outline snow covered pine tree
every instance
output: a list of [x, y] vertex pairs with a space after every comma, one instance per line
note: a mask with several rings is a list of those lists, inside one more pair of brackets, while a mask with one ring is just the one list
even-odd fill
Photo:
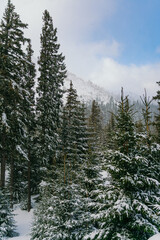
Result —
[[[59, 53], [59, 49], [60, 45], [57, 43], [57, 39], [56, 32], [57, 34], [57, 29], [53, 27], [53, 22], [49, 13], [46, 9], [43, 15], [43, 24], [41, 38], [41, 46], [40, 57], [38, 62], [40, 75], [38, 79], [38, 84], [37, 91], [38, 95], [36, 112], [37, 110], [37, 143], [37, 156], [43, 169], [43, 170], [49, 168], [53, 165], [54, 160], [57, 156], [57, 152], [59, 141], [59, 130], [61, 123], [60, 116], [62, 104], [62, 100], [63, 92], [62, 88], [64, 79], [66, 77], [66, 73], [64, 61], [64, 57]], [[42, 171], [40, 175], [45, 176]]]
[[124, 98], [122, 94], [121, 102], [119, 104], [116, 127], [117, 131], [117, 135], [116, 139], [117, 145], [117, 151], [113, 150], [107, 150], [104, 154], [105, 165], [110, 177], [110, 182], [104, 192], [105, 196], [104, 201], [105, 206], [97, 216], [98, 226], [97, 233], [93, 239], [118, 240], [138, 240], [136, 239], [147, 240], [151, 236], [159, 231], [160, 227], [159, 221], [160, 213], [160, 195], [159, 190], [160, 184], [158, 178], [159, 175], [157, 171], [157, 159], [155, 156], [157, 152], [157, 148], [152, 148], [152, 152], [148, 152], [144, 157], [144, 153], [140, 151], [139, 146], [136, 146], [136, 136], [134, 132], [134, 125], [132, 119], [132, 110], [129, 105], [128, 98]]
[[8, 4], [2, 19], [0, 26], [0, 76], [1, 82], [0, 86], [1, 104], [1, 129], [0, 129], [2, 138], [1, 139], [1, 145], [3, 150], [1, 151], [2, 159], [1, 166], [1, 170], [4, 174], [1, 174], [1, 183], [4, 187], [5, 179], [5, 169], [6, 163], [8, 164], [10, 171], [9, 177], [10, 181], [10, 188], [12, 201], [16, 196], [15, 191], [19, 192], [19, 184], [21, 185], [21, 181], [18, 182], [18, 174], [15, 179], [15, 172], [20, 173], [16, 170], [22, 168], [22, 160], [27, 159], [24, 148], [26, 126], [26, 122], [24, 118], [24, 108], [25, 102], [28, 97], [27, 91], [24, 88], [23, 80], [26, 76], [24, 75], [25, 71], [24, 70], [27, 63], [28, 62], [26, 53], [23, 46], [29, 41], [24, 35], [23, 29], [27, 28], [27, 24], [22, 23], [19, 16], [15, 11], [14, 5], [8, 0]]

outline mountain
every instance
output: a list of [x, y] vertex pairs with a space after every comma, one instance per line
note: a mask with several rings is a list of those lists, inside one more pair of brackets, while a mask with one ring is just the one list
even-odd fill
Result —
[[[113, 98], [116, 102], [121, 100], [120, 99], [121, 90], [120, 88], [119, 93], [113, 92], [112, 93], [101, 87], [97, 85], [90, 81], [83, 80], [83, 79], [70, 72], [67, 72], [67, 78], [65, 79], [64, 86], [64, 90], [66, 90], [69, 88], [70, 82], [71, 80], [73, 84], [73, 86], [77, 91], [78, 97], [79, 95], [79, 100], [86, 102], [91, 102], [94, 100], [95, 100], [100, 103], [103, 102], [104, 104], [109, 103], [110, 99]], [[124, 94], [125, 96], [129, 96], [129, 100], [130, 98], [131, 102], [136, 101], [140, 101], [140, 96], [135, 93], [131, 92], [126, 92], [124, 88]]]
[[[73, 86], [77, 91], [78, 96], [80, 101], [83, 102], [87, 103], [88, 109], [90, 109], [92, 101], [95, 100], [99, 103], [103, 117], [104, 124], [105, 123], [107, 123], [110, 118], [110, 112], [114, 112], [114, 114], [117, 110], [117, 104], [120, 100], [120, 94], [110, 93], [106, 90], [93, 83], [90, 81], [86, 81], [76, 76], [75, 74], [68, 72], [64, 84], [64, 90], [65, 90], [69, 89], [70, 83], [71, 80], [73, 84]], [[140, 96], [134, 93], [130, 92], [128, 93], [124, 91], [124, 96], [128, 96], [130, 101], [130, 105], [134, 104], [134, 113], [135, 111], [134, 118], [136, 120], [143, 119], [142, 113], [142, 109], [145, 108], [140, 99]], [[154, 102], [150, 106], [151, 116], [153, 121], [155, 115], [157, 112], [157, 104], [156, 106]], [[66, 94], [65, 94], [64, 98], [64, 102], [65, 102]], [[120, 91], [121, 93], [121, 88]]]
[[79, 100], [83, 101], [87, 103], [91, 102], [94, 100], [98, 101], [99, 103], [102, 102], [105, 104], [110, 102], [110, 100], [112, 97], [110, 93], [106, 90], [98, 86], [90, 81], [85, 81], [82, 79], [76, 76], [75, 74], [68, 72], [67, 74], [67, 78], [65, 79], [64, 86], [64, 90], [66, 90], [68, 89], [70, 85], [70, 81], [72, 81], [73, 85], [73, 86], [77, 91], [78, 97], [79, 95]]

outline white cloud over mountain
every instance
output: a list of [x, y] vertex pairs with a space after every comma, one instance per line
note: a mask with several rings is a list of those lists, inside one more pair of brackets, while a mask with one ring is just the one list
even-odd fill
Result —
[[98, 83], [99, 85], [104, 87], [110, 91], [117, 90], [115, 91], [120, 91], [121, 86], [122, 87], [128, 92], [134, 92], [140, 95], [143, 95], [145, 87], [149, 95], [151, 96], [155, 95], [158, 88], [157, 81], [160, 81], [160, 63], [154, 64], [142, 65], [138, 66], [133, 64], [131, 65], [125, 65], [121, 64], [114, 60], [110, 58], [103, 58], [105, 59], [101, 60], [90, 76], [90, 79], [94, 82]]

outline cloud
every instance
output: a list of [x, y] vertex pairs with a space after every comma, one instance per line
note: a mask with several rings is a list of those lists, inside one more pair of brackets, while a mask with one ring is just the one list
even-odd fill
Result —
[[[116, 57], [120, 54], [121, 50], [121, 46], [117, 41], [113, 39], [107, 40], [94, 40], [92, 35], [96, 33], [97, 37], [99, 34], [99, 30], [105, 18], [105, 22], [114, 14], [117, 8], [117, 0], [80, 0], [82, 1], [76, 0], [27, 0], [20, 1], [18, 0], [12, 0], [12, 1], [16, 8], [17, 13], [19, 13], [22, 21], [29, 24], [29, 27], [25, 34], [32, 39], [32, 43], [35, 57], [39, 56], [40, 44], [40, 36], [42, 24], [42, 14], [46, 8], [48, 9], [53, 19], [54, 26], [58, 28], [58, 41], [61, 45], [61, 50], [66, 57], [66, 63], [68, 70], [73, 72], [82, 77], [86, 78], [89, 74], [95, 67], [99, 61], [100, 57]], [[2, 0], [2, 6], [6, 6], [6, 0]]]
[[121, 64], [114, 60], [110, 58], [104, 58], [104, 59], [100, 61], [98, 66], [90, 76], [90, 80], [94, 82], [99, 84], [100, 86], [104, 87], [110, 91], [113, 91], [120, 92], [121, 87], [124, 87], [124, 89], [127, 93], [130, 92], [136, 93], [140, 95], [143, 95], [145, 87], [149, 96], [154, 96], [158, 90], [158, 86], [155, 82], [160, 81], [160, 63], [155, 64], [151, 64], [138, 66], [133, 64], [131, 65], [125, 65]]
[[92, 54], [96, 56], [102, 57], [106, 56], [111, 57], [118, 57], [121, 53], [122, 49], [121, 44], [116, 41], [117, 40], [114, 40], [110, 41], [101, 41], [97, 42], [89, 43], [87, 47]]
[[[39, 47], [39, 36], [41, 31], [42, 23], [42, 14], [46, 8], [50, 13], [53, 18], [54, 26], [58, 28], [58, 36], [60, 41], [63, 45], [63, 49], [67, 49], [67, 42], [82, 42], [87, 40], [85, 39], [90, 39], [90, 35], [97, 27], [97, 34], [101, 23], [105, 19], [111, 17], [115, 10], [116, 6], [117, 0], [80, 0], [43, 0], [22, 0], [24, 1], [16, 0], [11, 0], [15, 6], [17, 13], [19, 13], [23, 21], [29, 24], [29, 28], [28, 33], [31, 37], [36, 53], [38, 52], [37, 47]], [[6, 0], [1, 0], [0, 18], [6, 4]]]
[[75, 44], [77, 43], [70, 43], [68, 44], [68, 48], [66, 50], [66, 60], [67, 68], [75, 73], [79, 76], [85, 79], [88, 79], [90, 75], [97, 67], [101, 62], [101, 58], [108, 57], [118, 57], [121, 53], [122, 49], [121, 44], [114, 40], [110, 41], [106, 41], [90, 42]]
[[[93, 40], [92, 34], [96, 32], [97, 37], [99, 34], [99, 30], [103, 21], [107, 21], [115, 12], [117, 8], [116, 6], [118, 1], [116, 0], [80, 0], [82, 1], [76, 0], [27, 0], [20, 1], [18, 0], [11, 0], [16, 8], [16, 12], [20, 14], [22, 21], [29, 24], [29, 27], [27, 31], [25, 31], [26, 36], [31, 38], [35, 57], [39, 56], [40, 44], [40, 36], [42, 25], [42, 14], [46, 8], [48, 9], [53, 19], [54, 26], [58, 28], [58, 41], [61, 45], [61, 50], [66, 57], [66, 63], [69, 70], [83, 77], [87, 77], [90, 72], [94, 68], [97, 63], [98, 59], [104, 56], [113, 57], [118, 56], [120, 52], [120, 47], [119, 43], [115, 40]], [[0, 12], [0, 18], [6, 5], [6, 0], [1, 0], [1, 7]]]

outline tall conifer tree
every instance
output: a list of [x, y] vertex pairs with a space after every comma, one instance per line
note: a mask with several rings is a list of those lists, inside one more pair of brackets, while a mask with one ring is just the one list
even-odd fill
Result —
[[133, 151], [135, 144], [135, 136], [134, 129], [133, 114], [133, 110], [132, 106], [129, 106], [129, 102], [128, 97], [124, 97], [123, 89], [122, 87], [121, 94], [121, 100], [119, 103], [117, 116], [116, 114], [116, 135], [115, 139], [117, 144], [117, 146], [121, 153], [129, 154]]
[[27, 24], [22, 23], [19, 16], [15, 11], [14, 5], [8, 0], [8, 3], [0, 25], [0, 78], [1, 114], [1, 145], [2, 149], [1, 154], [2, 158], [1, 169], [2, 172], [1, 177], [1, 185], [4, 186], [5, 180], [4, 181], [5, 171], [5, 165], [6, 159], [10, 164], [10, 171], [11, 195], [13, 199], [14, 185], [14, 181], [15, 177], [14, 173], [15, 169], [15, 165], [18, 160], [22, 154], [22, 145], [24, 141], [25, 124], [22, 120], [23, 112], [23, 89], [22, 82], [24, 70], [24, 66], [26, 62], [26, 55], [23, 49], [23, 45], [29, 40], [24, 37], [23, 29], [27, 28]]
[[79, 162], [78, 156], [78, 134], [80, 129], [79, 122], [79, 115], [78, 110], [79, 112], [80, 103], [77, 98], [77, 93], [73, 86], [72, 81], [70, 84], [70, 88], [68, 89], [67, 102], [65, 106], [64, 113], [64, 119], [65, 123], [63, 132], [64, 134], [65, 135], [61, 138], [65, 140], [63, 143], [64, 156], [66, 156], [66, 167], [65, 171], [68, 176], [68, 181], [72, 181], [72, 177], [75, 167], [78, 166]]
[[62, 98], [63, 92], [62, 88], [64, 79], [66, 77], [66, 73], [64, 61], [64, 57], [59, 52], [59, 48], [60, 46], [57, 42], [57, 29], [53, 27], [53, 23], [52, 18], [46, 9], [43, 15], [43, 24], [41, 38], [41, 46], [40, 57], [38, 62], [40, 75], [38, 79], [38, 84], [37, 91], [38, 95], [37, 102], [37, 120], [38, 130], [37, 128], [38, 136], [38, 150], [37, 152], [39, 157], [42, 161], [42, 165], [45, 167], [52, 165], [57, 153], [57, 146], [59, 142], [59, 137], [58, 130], [60, 126], [60, 115], [62, 104]]
[[[29, 40], [28, 45], [26, 51], [26, 62], [24, 68], [24, 75], [22, 85], [24, 90], [23, 93], [23, 99], [24, 97], [23, 106], [23, 120], [25, 123], [25, 138], [23, 146], [24, 158], [23, 165], [22, 163], [19, 169], [18, 168], [20, 175], [21, 173], [21, 181], [26, 184], [24, 185], [26, 186], [22, 185], [23, 189], [19, 189], [19, 190], [23, 195], [23, 200], [28, 199], [27, 203], [27, 207], [28, 211], [30, 211], [31, 205], [31, 188], [33, 194], [33, 190], [35, 187], [36, 175], [38, 171], [35, 161], [36, 160], [34, 155], [35, 147], [34, 139], [35, 137], [35, 128], [36, 130], [35, 121], [35, 93], [34, 89], [36, 72], [35, 69], [35, 65], [32, 61], [33, 50], [32, 49], [31, 43]], [[20, 180], [19, 178], [18, 181]]]
[[[156, 139], [157, 137], [157, 141], [160, 145], [160, 90], [158, 90], [157, 93], [157, 95], [153, 98], [157, 101], [158, 105], [158, 113], [155, 117], [155, 125], [157, 130]], [[160, 82], [158, 82], [157, 83], [160, 87]]]
[[[151, 138], [151, 126], [152, 124], [151, 119], [152, 117], [150, 109], [151, 108], [151, 104], [153, 99], [150, 100], [148, 96], [147, 97], [147, 93], [145, 89], [145, 93], [141, 99], [141, 100], [143, 104], [142, 112], [144, 124], [144, 129], [143, 134], [139, 134], [140, 139], [141, 137], [141, 141], [149, 147], [151, 144], [152, 139]], [[142, 139], [143, 138], [143, 141]]]
[[94, 99], [92, 103], [91, 114], [89, 118], [89, 124], [95, 133], [96, 137], [97, 139], [97, 137], [100, 138], [102, 130], [102, 116], [100, 108], [98, 104]]
[[[63, 115], [63, 126], [61, 136], [62, 157], [56, 164], [56, 174], [55, 178], [50, 179], [48, 183], [42, 186], [42, 199], [35, 214], [35, 219], [32, 234], [32, 239], [43, 239], [49, 237], [56, 240], [65, 239], [81, 239], [87, 229], [83, 231], [82, 230], [84, 226], [84, 221], [86, 214], [85, 209], [87, 197], [82, 196], [86, 189], [82, 190], [85, 175], [82, 169], [86, 166], [87, 150], [88, 150], [86, 128], [87, 128], [86, 121], [84, 114], [84, 107], [78, 100], [76, 91], [73, 87], [72, 81], [71, 82], [67, 97], [67, 102], [64, 108]], [[52, 219], [49, 217], [52, 216]]]

